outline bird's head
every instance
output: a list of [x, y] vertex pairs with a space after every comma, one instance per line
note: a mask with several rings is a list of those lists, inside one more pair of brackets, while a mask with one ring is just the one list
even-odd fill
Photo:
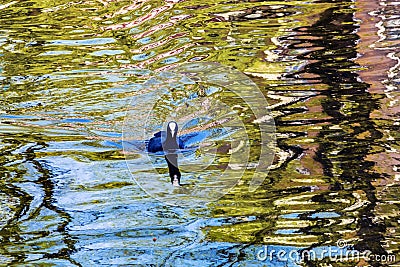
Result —
[[178, 126], [176, 122], [175, 121], [171, 121], [168, 123], [167, 130], [167, 134], [171, 136], [173, 138], [175, 138], [177, 135], [178, 130]]

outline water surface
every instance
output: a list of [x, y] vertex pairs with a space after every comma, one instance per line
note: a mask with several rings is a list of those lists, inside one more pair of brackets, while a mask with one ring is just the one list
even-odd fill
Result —
[[[339, 263], [328, 257], [298, 262], [256, 257], [264, 248], [288, 251], [307, 251], [337, 250], [341, 240], [348, 244], [345, 249], [368, 250], [375, 255], [395, 255], [398, 261], [384, 262], [372, 260], [368, 263], [374, 266], [399, 264], [399, 152], [399, 3], [394, 1], [205, 1], [77, 1], [58, 1], [8, 1], [0, 5], [0, 79], [2, 84], [0, 118], [0, 201], [0, 263], [9, 266], [96, 266], [100, 265], [175, 266], [343, 266], [368, 265], [364, 260], [345, 260]], [[247, 182], [240, 183], [221, 199], [208, 205], [188, 207], [170, 206], [147, 195], [134, 181], [125, 161], [126, 155], [119, 145], [127, 108], [134, 97], [148, 94], [149, 87], [143, 85], [160, 72], [173, 69], [182, 62], [217, 62], [243, 72], [255, 82], [266, 98], [275, 123], [277, 140], [274, 161], [263, 184], [254, 192], [249, 192]], [[200, 95], [241, 105], [233, 95], [217, 96], [219, 90], [206, 85], [192, 89]], [[249, 132], [254, 156], [260, 143], [250, 115], [244, 111], [243, 120]], [[187, 170], [184, 176], [197, 179], [226, 168], [222, 158], [209, 172]], [[183, 96], [172, 92], [159, 108], [160, 115]], [[141, 173], [154, 170], [152, 164], [138, 164]], [[153, 103], [155, 99], [143, 97], [137, 108]], [[168, 182], [166, 165], [160, 161], [159, 170]], [[127, 161], [139, 161], [143, 155], [132, 153]]]

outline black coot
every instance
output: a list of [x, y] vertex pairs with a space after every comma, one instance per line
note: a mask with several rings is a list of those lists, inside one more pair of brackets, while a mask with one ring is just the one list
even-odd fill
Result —
[[152, 137], [147, 144], [147, 151], [153, 153], [164, 152], [166, 161], [168, 165], [169, 171], [169, 175], [171, 179], [171, 183], [175, 186], [180, 186], [181, 173], [180, 173], [178, 165], [178, 150], [184, 148], [183, 141], [179, 139], [177, 135], [178, 131], [178, 126], [176, 122], [170, 121], [167, 126], [166, 132], [159, 132]]
[[176, 122], [170, 121], [167, 126], [166, 131], [162, 131], [155, 133], [153, 137], [146, 142], [146, 151], [150, 153], [162, 153], [167, 161], [169, 170], [169, 174], [171, 178], [171, 182], [176, 186], [180, 185], [181, 174], [179, 170], [178, 163], [178, 153], [179, 149], [183, 153], [191, 151], [195, 151], [198, 147], [197, 145], [213, 135], [221, 135], [225, 130], [218, 128], [205, 130], [184, 134], [180, 136], [177, 135], [178, 131], [178, 126]]

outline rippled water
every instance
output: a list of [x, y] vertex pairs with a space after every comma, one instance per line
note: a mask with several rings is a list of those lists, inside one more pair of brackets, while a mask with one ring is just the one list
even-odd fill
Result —
[[[9, 1], [0, 3], [0, 79], [2, 84], [0, 118], [1, 183], [0, 188], [0, 264], [11, 266], [95, 266], [102, 265], [167, 266], [337, 266], [398, 265], [400, 260], [399, 244], [399, 186], [400, 182], [399, 129], [399, 66], [400, 22], [399, 3], [393, 0], [325, 1], [151, 1]], [[277, 144], [273, 163], [263, 184], [254, 192], [249, 192], [247, 182], [238, 183], [227, 195], [215, 202], [201, 206], [169, 206], [149, 196], [134, 181], [120, 144], [126, 111], [133, 98], [148, 94], [146, 82], [157, 73], [172, 69], [182, 62], [217, 62], [245, 73], [256, 83], [266, 98], [275, 121]], [[304, 262], [265, 257], [265, 250], [292, 252], [331, 250], [336, 257], [343, 250], [369, 251], [374, 255], [391, 256], [390, 261], [347, 259], [339, 261], [325, 255], [322, 259], [306, 258]], [[258, 136], [250, 115], [244, 111], [243, 115], [252, 145], [252, 155], [257, 155]], [[226, 167], [222, 159], [213, 169], [186, 173], [186, 177], [201, 179]], [[216, 95], [211, 86], [196, 88], [204, 97]], [[171, 92], [171, 100], [165, 99], [161, 109], [178, 100], [181, 95]], [[155, 99], [144, 98], [135, 107], [144, 108]], [[228, 103], [236, 103], [235, 96], [227, 94], [220, 98]], [[131, 153], [127, 162], [135, 163], [142, 155]], [[139, 165], [142, 173], [153, 168], [151, 164]], [[167, 173], [166, 164], [156, 165], [160, 173]], [[131, 121], [140, 123], [144, 119], [139, 115]]]

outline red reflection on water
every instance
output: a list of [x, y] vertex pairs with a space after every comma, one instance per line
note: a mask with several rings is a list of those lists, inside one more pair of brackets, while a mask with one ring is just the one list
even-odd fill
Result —
[[139, 68], [143, 68], [161, 59], [176, 55], [177, 55], [185, 51], [185, 49], [186, 49], [194, 45], [195, 44], [189, 43], [188, 43], [179, 48], [163, 53], [156, 56], [140, 63], [134, 66], [134, 67]]
[[[400, 112], [400, 92], [398, 92], [398, 85], [393, 85], [391, 76], [397, 71], [398, 73], [399, 58], [393, 57], [394, 53], [399, 51], [400, 40], [391, 38], [386, 25], [391, 18], [391, 14], [396, 8], [395, 4], [390, 6], [391, 1], [387, 1], [383, 6], [380, 1], [374, 0], [359, 0], [356, 2], [358, 8], [355, 17], [361, 20], [360, 27], [358, 33], [360, 40], [358, 46], [358, 50], [360, 57], [356, 60], [359, 64], [365, 67], [365, 70], [360, 71], [359, 75], [362, 80], [370, 85], [369, 92], [373, 95], [379, 95], [380, 106], [370, 116], [374, 119], [382, 121], [385, 120], [387, 125], [394, 124]], [[374, 182], [374, 186], [381, 186], [399, 183], [399, 173], [396, 167], [400, 165], [400, 161], [398, 157], [398, 152], [389, 145], [393, 139], [393, 130], [388, 126], [380, 130], [384, 135], [382, 139], [386, 142], [382, 148], [384, 151], [368, 155], [365, 160], [375, 162], [375, 169], [378, 173], [382, 173], [386, 174], [386, 178], [378, 179]]]
[[190, 15], [181, 15], [177, 16], [171, 17], [169, 22], [159, 24], [150, 28], [150, 29], [141, 33], [137, 34], [132, 37], [135, 39], [140, 39], [144, 37], [148, 36], [160, 30], [170, 27], [174, 25], [178, 22], [185, 19], [190, 17]]
[[114, 30], [127, 29], [135, 27], [149, 20], [154, 18], [163, 12], [170, 9], [175, 5], [168, 3], [166, 5], [152, 9], [149, 13], [136, 19], [132, 21], [119, 24], [116, 24], [105, 27], [104, 30]]

